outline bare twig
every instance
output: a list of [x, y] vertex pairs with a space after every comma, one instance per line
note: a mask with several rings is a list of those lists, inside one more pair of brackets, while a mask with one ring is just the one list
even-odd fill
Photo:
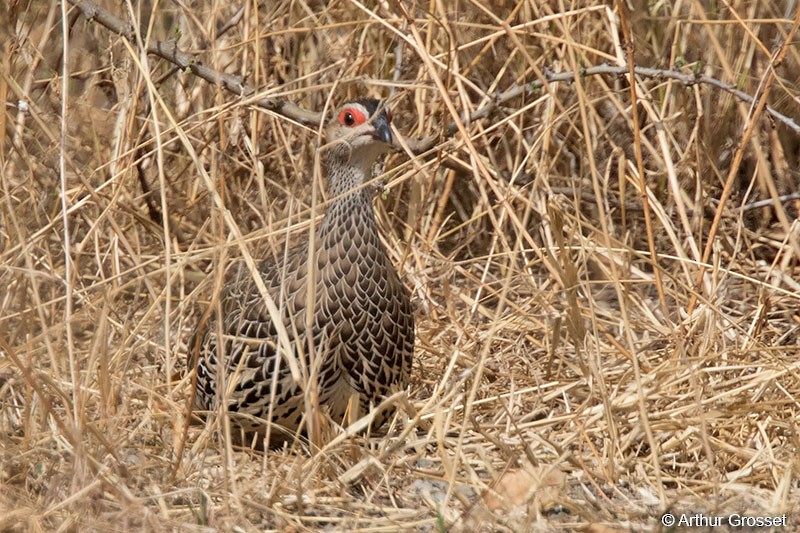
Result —
[[[252, 87], [243, 81], [240, 77], [216, 71], [205, 66], [194, 58], [178, 50], [177, 44], [173, 41], [158, 41], [147, 46], [147, 53], [160, 57], [193, 74], [240, 96], [251, 96], [256, 92]], [[78, 8], [88, 20], [97, 22], [131, 42], [136, 43], [133, 30], [121, 20], [89, 0], [67, 0]], [[321, 119], [321, 114], [306, 110], [284, 99], [278, 98], [263, 98], [256, 101], [257, 105], [265, 109], [310, 126], [318, 125]]]
[[[585, 77], [599, 75], [625, 76], [630, 70], [628, 66], [615, 66], [603, 64], [584, 69], [579, 72], [554, 72], [544, 69], [544, 80], [539, 79], [523, 84], [516, 84], [495, 96], [490, 102], [471, 113], [462, 115], [462, 122], [466, 124], [488, 117], [498, 107], [524, 94], [537, 93], [546, 83], [575, 81], [576, 76]], [[180, 51], [174, 41], [157, 41], [147, 46], [147, 52], [170, 62], [178, 67], [240, 96], [252, 96], [256, 91], [240, 77], [216, 71], [204, 65], [193, 57]], [[751, 104], [755, 101], [752, 96], [727, 83], [708, 76], [680, 72], [675, 70], [634, 66], [633, 70], [636, 75], [657, 80], [674, 80], [689, 86], [701, 84], [709, 85], [728, 93], [742, 101]], [[88, 20], [97, 22], [108, 29], [134, 43], [133, 31], [127, 24], [90, 0], [67, 0], [79, 9]], [[283, 98], [261, 98], [254, 103], [260, 107], [306, 125], [316, 127], [322, 119], [322, 114], [302, 108]], [[408, 145], [415, 154], [423, 153], [433, 148], [442, 137], [452, 137], [458, 130], [456, 123], [450, 123], [443, 133], [409, 141]], [[800, 123], [766, 105], [765, 112], [800, 136]]]
[[[775, 205], [776, 200], [772, 198], [767, 198], [769, 199], [755, 201], [747, 204], [738, 209], [742, 212], [751, 210]], [[800, 199], [800, 193], [792, 193], [786, 195], [780, 196], [777, 200], [781, 202], [786, 202]]]

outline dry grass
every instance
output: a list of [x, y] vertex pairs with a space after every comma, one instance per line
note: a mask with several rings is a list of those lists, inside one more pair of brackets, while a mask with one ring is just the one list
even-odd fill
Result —
[[[295, 446], [262, 454], [231, 450], [215, 422], [190, 428], [185, 441], [187, 344], [223, 270], [246, 252], [257, 257], [299, 236], [322, 210], [324, 183], [312, 169], [318, 134], [150, 56], [145, 58], [109, 30], [69, 12], [68, 67], [62, 67], [61, 6], [53, 0], [12, 0], [1, 24], [0, 147], [0, 529], [25, 531], [220, 530], [586, 530], [662, 530], [658, 517], [665, 511], [789, 515], [789, 531], [800, 522], [800, 435], [800, 231], [796, 193], [800, 187], [800, 140], [797, 133], [717, 88], [642, 77], [636, 83], [636, 129], [625, 77], [589, 76], [510, 99], [481, 120], [462, 124], [425, 156], [392, 155], [376, 205], [389, 249], [417, 305], [418, 341], [411, 389], [392, 400], [403, 407], [385, 436], [334, 436], [321, 451]], [[411, 139], [437, 134], [463, 110], [474, 111], [514, 84], [541, 80], [544, 70], [577, 71], [589, 65], [626, 63], [622, 22], [634, 36], [636, 64], [707, 74], [754, 96], [797, 121], [799, 57], [791, 2], [700, 2], [656, 2], [619, 20], [613, 8], [556, 2], [384, 2], [370, 12], [355, 0], [329, 2], [194, 2], [194, 12], [168, 1], [136, 12], [138, 26], [158, 40], [173, 39], [212, 69], [242, 76], [265, 97], [283, 98], [312, 111], [356, 95], [392, 96], [396, 129]], [[770, 55], [787, 39], [791, 43], [771, 79]], [[119, 18], [130, 16], [125, 3], [103, 1]]]

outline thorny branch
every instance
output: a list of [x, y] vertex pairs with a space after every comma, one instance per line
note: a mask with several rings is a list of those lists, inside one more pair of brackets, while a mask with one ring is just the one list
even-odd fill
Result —
[[[523, 84], [516, 84], [505, 91], [497, 94], [489, 102], [462, 118], [465, 124], [488, 117], [496, 108], [517, 97], [539, 91], [546, 83], [573, 82], [577, 76], [611, 75], [624, 76], [629, 73], [629, 67], [604, 64], [586, 68], [579, 72], [560, 72], [544, 71], [544, 80], [536, 80]], [[256, 91], [238, 76], [222, 73], [205, 66], [190, 55], [180, 52], [175, 41], [157, 41], [147, 46], [147, 52], [172, 63], [176, 66], [240, 96], [252, 96]], [[634, 66], [633, 70], [637, 76], [659, 80], [674, 80], [689, 86], [704, 84], [720, 89], [749, 104], [755, 102], [753, 97], [729, 84], [705, 75], [689, 74], [667, 69]], [[94, 21], [132, 42], [136, 42], [133, 29], [127, 24], [90, 0], [67, 0], [79, 9], [87, 20]], [[322, 114], [304, 109], [282, 98], [262, 98], [255, 101], [257, 106], [306, 125], [316, 127], [322, 119]], [[409, 142], [409, 147], [417, 154], [431, 150], [442, 137], [452, 137], [457, 131], [456, 123], [450, 123], [442, 134], [428, 136]], [[800, 123], [768, 106], [764, 111], [800, 136]]]

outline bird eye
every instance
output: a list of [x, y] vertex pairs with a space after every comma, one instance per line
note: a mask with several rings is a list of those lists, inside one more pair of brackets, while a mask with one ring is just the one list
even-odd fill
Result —
[[356, 109], [351, 108], [347, 108], [342, 111], [339, 116], [338, 119], [339, 124], [347, 127], [351, 127], [363, 124], [366, 120], [365, 116], [361, 112]]

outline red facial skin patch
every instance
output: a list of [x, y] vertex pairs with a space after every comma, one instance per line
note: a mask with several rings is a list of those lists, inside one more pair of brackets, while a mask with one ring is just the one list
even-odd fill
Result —
[[366, 118], [362, 112], [356, 109], [352, 108], [345, 108], [340, 114], [338, 118], [339, 124], [348, 127], [352, 127], [360, 125], [366, 122]]

